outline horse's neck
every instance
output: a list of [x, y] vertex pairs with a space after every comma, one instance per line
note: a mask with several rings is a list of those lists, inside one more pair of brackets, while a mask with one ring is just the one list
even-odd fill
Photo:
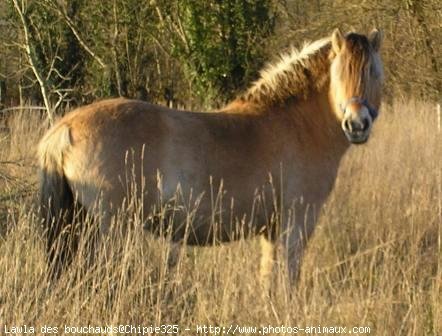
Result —
[[[348, 147], [348, 142], [343, 134], [328, 97], [328, 84], [319, 92], [315, 91], [310, 93], [308, 97], [299, 99], [295, 98], [289, 99], [283, 104], [272, 106], [262, 106], [239, 99], [234, 101], [219, 112], [228, 115], [235, 122], [229, 122], [229, 127], [233, 127], [244, 136], [250, 136], [243, 130], [250, 130], [255, 135], [260, 135], [257, 143], [264, 144], [265, 149], [272, 151], [274, 158], [283, 161], [297, 160], [302, 156], [313, 163], [321, 164], [325, 160], [332, 164], [337, 165]], [[240, 127], [243, 123], [247, 127]]]
[[328, 97], [328, 92], [325, 88], [322, 92], [316, 92], [306, 99], [295, 99], [282, 107], [278, 107], [276, 111], [268, 111], [269, 117], [272, 121], [274, 129], [273, 133], [284, 141], [289, 142], [279, 144], [286, 147], [289, 155], [298, 156], [302, 155], [314, 163], [320, 163], [326, 161], [337, 165], [348, 147], [348, 142], [343, 134], [338, 121], [334, 113]]

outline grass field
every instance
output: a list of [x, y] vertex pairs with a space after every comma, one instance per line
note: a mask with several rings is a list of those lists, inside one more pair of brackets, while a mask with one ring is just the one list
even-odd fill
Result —
[[[0, 335], [13, 325], [34, 326], [38, 335], [44, 325], [58, 328], [59, 335], [64, 332], [64, 326], [100, 326], [114, 324], [149, 325], [177, 324], [182, 331], [179, 335], [196, 335], [196, 326], [300, 326], [345, 326], [347, 333], [354, 327], [367, 327], [365, 335], [442, 335], [442, 133], [438, 128], [435, 104], [404, 100], [384, 107], [368, 145], [351, 148], [343, 161], [336, 186], [323, 212], [314, 236], [306, 253], [299, 282], [295, 288], [289, 288], [281, 275], [273, 296], [262, 295], [258, 281], [259, 243], [255, 240], [241, 241], [212, 248], [188, 248], [173, 270], [165, 267], [170, 245], [134, 231], [115, 244], [121, 245], [107, 262], [99, 256], [96, 268], [85, 271], [81, 257], [75, 260], [71, 269], [56, 283], [47, 283], [44, 253], [44, 243], [40, 237], [38, 220], [35, 209], [38, 172], [34, 156], [36, 145], [44, 127], [34, 110], [15, 113], [0, 137]], [[236, 333], [253, 334], [251, 330], [237, 329]], [[135, 216], [129, 215], [123, 220], [136, 222]]]

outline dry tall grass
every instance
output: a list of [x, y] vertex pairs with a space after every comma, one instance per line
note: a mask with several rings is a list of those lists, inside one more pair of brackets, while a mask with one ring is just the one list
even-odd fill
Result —
[[[281, 276], [275, 294], [270, 297], [261, 295], [258, 283], [258, 245], [256, 240], [241, 241], [212, 248], [189, 248], [173, 270], [165, 267], [170, 245], [140, 233], [141, 229], [132, 229], [125, 238], [115, 242], [111, 258], [98, 257], [97, 267], [86, 271], [81, 256], [75, 260], [71, 269], [56, 283], [49, 284], [46, 279], [46, 267], [36, 214], [34, 210], [37, 171], [33, 157], [36, 143], [41, 135], [41, 120], [26, 111], [10, 120], [10, 132], [3, 132], [0, 139], [1, 218], [0, 259], [0, 335], [5, 325], [58, 326], [60, 334], [64, 325], [87, 325], [100, 326], [108, 324], [159, 325], [169, 323], [194, 329], [179, 335], [196, 335], [195, 325], [239, 326], [339, 326], [346, 327], [369, 326], [371, 335], [442, 335], [442, 259], [441, 242], [442, 133], [437, 131], [435, 105], [409, 101], [384, 107], [371, 139], [366, 146], [353, 147], [344, 160], [335, 189], [324, 211], [306, 254], [299, 284], [289, 296], [289, 289]], [[126, 212], [118, 221], [137, 225], [137, 216]]]

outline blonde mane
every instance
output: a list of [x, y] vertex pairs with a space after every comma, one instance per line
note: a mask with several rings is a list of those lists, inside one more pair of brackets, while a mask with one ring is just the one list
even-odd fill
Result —
[[269, 64], [260, 74], [260, 78], [237, 100], [253, 103], [262, 106], [266, 106], [281, 102], [290, 97], [301, 97], [305, 98], [312, 90], [318, 90], [322, 88], [329, 79], [329, 68], [330, 66], [329, 53], [331, 46], [331, 42], [330, 38], [324, 38], [311, 43], [306, 43], [301, 50], [293, 49], [289, 52], [280, 56], [280, 60], [275, 64]]

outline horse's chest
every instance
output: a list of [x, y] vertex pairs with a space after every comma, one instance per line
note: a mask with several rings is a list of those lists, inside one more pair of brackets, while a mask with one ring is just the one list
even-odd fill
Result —
[[332, 190], [336, 177], [337, 167], [325, 161], [323, 164], [316, 164], [296, 165], [285, 174], [286, 180], [282, 185], [283, 194], [285, 194], [287, 203], [291, 202], [294, 199], [302, 199], [310, 203], [322, 204]]

